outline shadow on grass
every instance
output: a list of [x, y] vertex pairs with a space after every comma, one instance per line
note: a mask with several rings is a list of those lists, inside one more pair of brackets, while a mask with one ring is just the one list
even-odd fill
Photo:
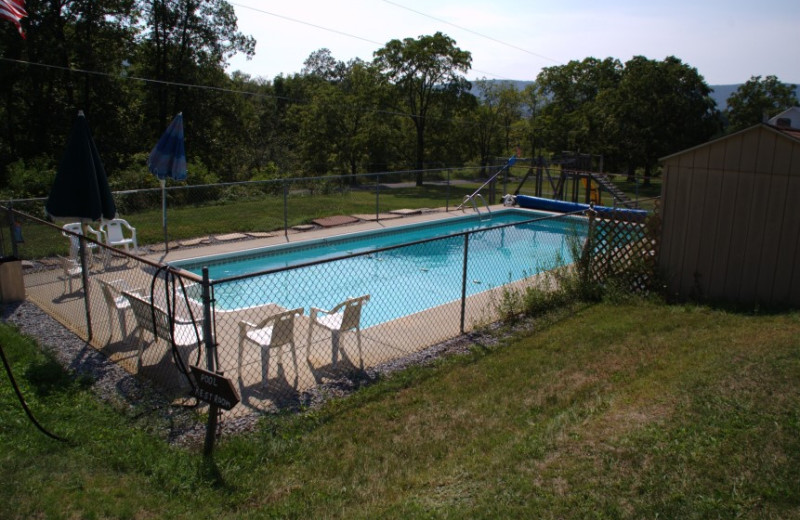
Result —
[[91, 378], [87, 376], [82, 376], [74, 377], [69, 373], [55, 360], [47, 358], [34, 361], [25, 371], [23, 375], [29, 383], [34, 392], [39, 396], [47, 396], [59, 393], [67, 392], [77, 387], [83, 389], [88, 388], [92, 383]]
[[207, 482], [214, 490], [229, 491], [234, 491], [234, 487], [226, 482], [214, 458], [213, 453], [211, 453], [203, 457], [198, 470], [200, 479], [205, 482]]

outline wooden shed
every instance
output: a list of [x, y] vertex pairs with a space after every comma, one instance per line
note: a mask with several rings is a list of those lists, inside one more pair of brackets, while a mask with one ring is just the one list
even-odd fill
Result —
[[800, 305], [800, 130], [760, 124], [747, 129], [663, 158], [662, 217], [662, 239], [659, 264], [667, 278], [668, 290], [673, 296], [751, 304]]

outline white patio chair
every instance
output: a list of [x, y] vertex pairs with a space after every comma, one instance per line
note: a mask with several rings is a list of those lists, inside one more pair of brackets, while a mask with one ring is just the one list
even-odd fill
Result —
[[[63, 294], [73, 294], [73, 279], [75, 278], [82, 279], [83, 270], [79, 261], [73, 258], [69, 258], [59, 255], [58, 256], [59, 260], [60, 260], [63, 273], [62, 279], [64, 283], [64, 290]], [[69, 285], [69, 292], [67, 292], [67, 288]]]
[[[79, 222], [64, 224], [62, 227], [62, 235], [66, 237], [70, 240], [70, 246], [69, 257], [77, 261], [79, 252], [80, 242], [79, 236], [85, 236], [83, 225]], [[93, 242], [85, 241], [85, 246], [86, 250], [89, 254], [90, 263], [93, 262], [95, 254], [99, 246]], [[98, 242], [103, 242], [103, 237], [102, 233], [87, 225], [86, 228], [89, 233], [94, 235], [94, 239]], [[67, 234], [67, 231], [72, 232]]]
[[[144, 331], [148, 331], [154, 337], [153, 342], [157, 342], [159, 338], [171, 343], [174, 337], [174, 344], [178, 348], [182, 363], [188, 369], [188, 356], [180, 352], [181, 348], [186, 351], [185, 347], [199, 347], [204, 340], [203, 335], [203, 325], [202, 321], [195, 322], [190, 319], [174, 316], [172, 328], [170, 322], [170, 317], [165, 309], [151, 303], [151, 297], [129, 291], [123, 291], [122, 294], [130, 303], [138, 328], [137, 370], [141, 369], [143, 352], [145, 347], [144, 338]], [[186, 353], [190, 354], [193, 348]]]
[[138, 248], [136, 229], [129, 224], [126, 220], [119, 218], [108, 220], [103, 220], [100, 229], [105, 237], [105, 244], [112, 247], [124, 247], [126, 252], [130, 251], [130, 246], [133, 246], [135, 252]]
[[257, 345], [261, 351], [261, 370], [262, 384], [266, 384], [268, 380], [268, 372], [270, 351], [277, 348], [279, 365], [283, 366], [283, 347], [288, 345], [292, 355], [295, 373], [295, 385], [298, 378], [298, 367], [294, 334], [294, 323], [295, 317], [303, 315], [304, 311], [302, 307], [274, 314], [256, 324], [245, 321], [239, 322], [238, 369], [238, 379], [242, 379], [242, 367], [244, 346], [247, 342]]
[[341, 332], [352, 331], [356, 333], [360, 361], [363, 368], [363, 357], [362, 352], [360, 323], [362, 306], [370, 300], [370, 294], [348, 299], [329, 310], [330, 311], [312, 307], [310, 313], [310, 320], [308, 339], [309, 350], [312, 340], [313, 330], [315, 326], [321, 327], [331, 331], [332, 339], [332, 366], [336, 365], [338, 360], [339, 342]]
[[127, 323], [127, 311], [131, 309], [131, 305], [128, 299], [124, 296], [123, 291], [142, 293], [139, 289], [133, 290], [126, 280], [120, 279], [108, 281], [98, 278], [96, 280], [100, 283], [103, 296], [106, 303], [109, 315], [109, 326], [112, 322], [112, 315], [116, 314], [122, 335], [123, 340], [128, 336]]

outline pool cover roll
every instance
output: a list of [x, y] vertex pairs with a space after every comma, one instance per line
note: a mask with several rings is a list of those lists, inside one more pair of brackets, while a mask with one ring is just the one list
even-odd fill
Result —
[[[556, 200], [524, 195], [516, 195], [516, 203], [521, 207], [529, 209], [535, 209], [563, 213], [569, 213], [588, 210], [591, 206], [588, 204]], [[615, 208], [595, 205], [594, 210], [599, 214], [606, 217], [622, 218], [632, 221], [643, 221], [647, 215], [647, 211], [645, 210], [622, 208]]]

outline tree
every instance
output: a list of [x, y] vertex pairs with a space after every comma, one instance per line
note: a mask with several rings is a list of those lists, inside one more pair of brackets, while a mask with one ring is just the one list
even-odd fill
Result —
[[776, 76], [770, 75], [762, 80], [760, 76], [753, 76], [745, 83], [739, 86], [733, 94], [727, 99], [727, 115], [729, 123], [729, 131], [735, 131], [750, 127], [763, 121], [765, 116], [771, 117], [790, 107], [798, 105], [798, 99], [795, 92], [797, 85], [791, 85], [780, 82]]
[[[142, 0], [143, 8], [146, 18], [146, 24], [141, 57], [147, 76], [164, 82], [191, 83], [198, 80], [198, 71], [203, 68], [216, 68], [223, 71], [228, 58], [239, 52], [252, 57], [255, 47], [255, 39], [238, 32], [236, 16], [232, 6], [224, 0]], [[162, 84], [155, 91], [153, 120], [156, 126], [156, 132], [160, 132], [176, 113], [185, 109], [185, 90]]]
[[511, 136], [513, 123], [521, 119], [521, 99], [519, 91], [513, 84], [506, 82], [494, 82], [483, 79], [477, 82], [479, 103], [475, 110], [476, 115], [475, 138], [483, 175], [492, 158], [506, 153], [513, 148]]
[[341, 77], [344, 73], [345, 64], [335, 59], [329, 49], [325, 48], [312, 52], [304, 62], [304, 67], [301, 71], [301, 75], [308, 76], [316, 76], [323, 79], [332, 81]]
[[609, 107], [607, 116], [612, 118], [614, 129], [611, 134], [617, 143], [616, 150], [631, 172], [638, 167], [644, 167], [646, 184], [649, 178], [660, 157], [706, 141], [720, 129], [720, 115], [715, 102], [710, 96], [711, 90], [697, 70], [671, 56], [662, 61], [651, 60], [641, 56], [636, 56], [626, 63], [618, 87], [602, 97], [602, 104]]
[[16, 34], [0, 33], [0, 55], [30, 63], [0, 65], [0, 140], [0, 168], [19, 159], [44, 158], [34, 163], [55, 163], [63, 151], [64, 141], [79, 109], [84, 110], [107, 168], [113, 172], [135, 146], [141, 129], [137, 121], [137, 87], [122, 77], [124, 59], [131, 59], [136, 31], [134, 0], [81, 0], [44, 2], [29, 0], [27, 4], [29, 15], [24, 21], [29, 37], [24, 41]]
[[438, 31], [434, 36], [421, 36], [417, 39], [392, 40], [383, 47], [374, 53], [374, 62], [378, 68], [399, 91], [403, 106], [416, 129], [415, 166], [419, 172], [417, 176], [417, 185], [421, 185], [423, 180], [422, 173], [425, 156], [425, 132], [428, 122], [427, 118], [434, 104], [443, 104], [469, 90], [469, 82], [459, 73], [465, 73], [470, 69], [472, 60], [471, 53], [455, 46], [455, 41]]
[[371, 148], [382, 147], [374, 137], [381, 135], [378, 107], [381, 96], [381, 78], [375, 67], [359, 59], [346, 63], [335, 60], [328, 49], [320, 49], [309, 56], [299, 80], [304, 81], [305, 90], [302, 102], [294, 104], [290, 109], [289, 117], [297, 122], [298, 138], [297, 148], [302, 158], [303, 169], [320, 176], [333, 172], [352, 174], [351, 183], [357, 182], [355, 175], [368, 169], [368, 160]]
[[589, 153], [601, 153], [604, 136], [599, 130], [601, 123], [599, 119], [605, 109], [596, 105], [597, 96], [602, 92], [616, 88], [622, 73], [622, 65], [617, 59], [609, 58], [602, 60], [590, 57], [580, 61], [571, 61], [566, 65], [547, 67], [537, 76], [536, 84], [539, 90], [538, 99], [547, 101], [538, 116], [541, 126], [541, 144], [553, 151], [569, 151]]

